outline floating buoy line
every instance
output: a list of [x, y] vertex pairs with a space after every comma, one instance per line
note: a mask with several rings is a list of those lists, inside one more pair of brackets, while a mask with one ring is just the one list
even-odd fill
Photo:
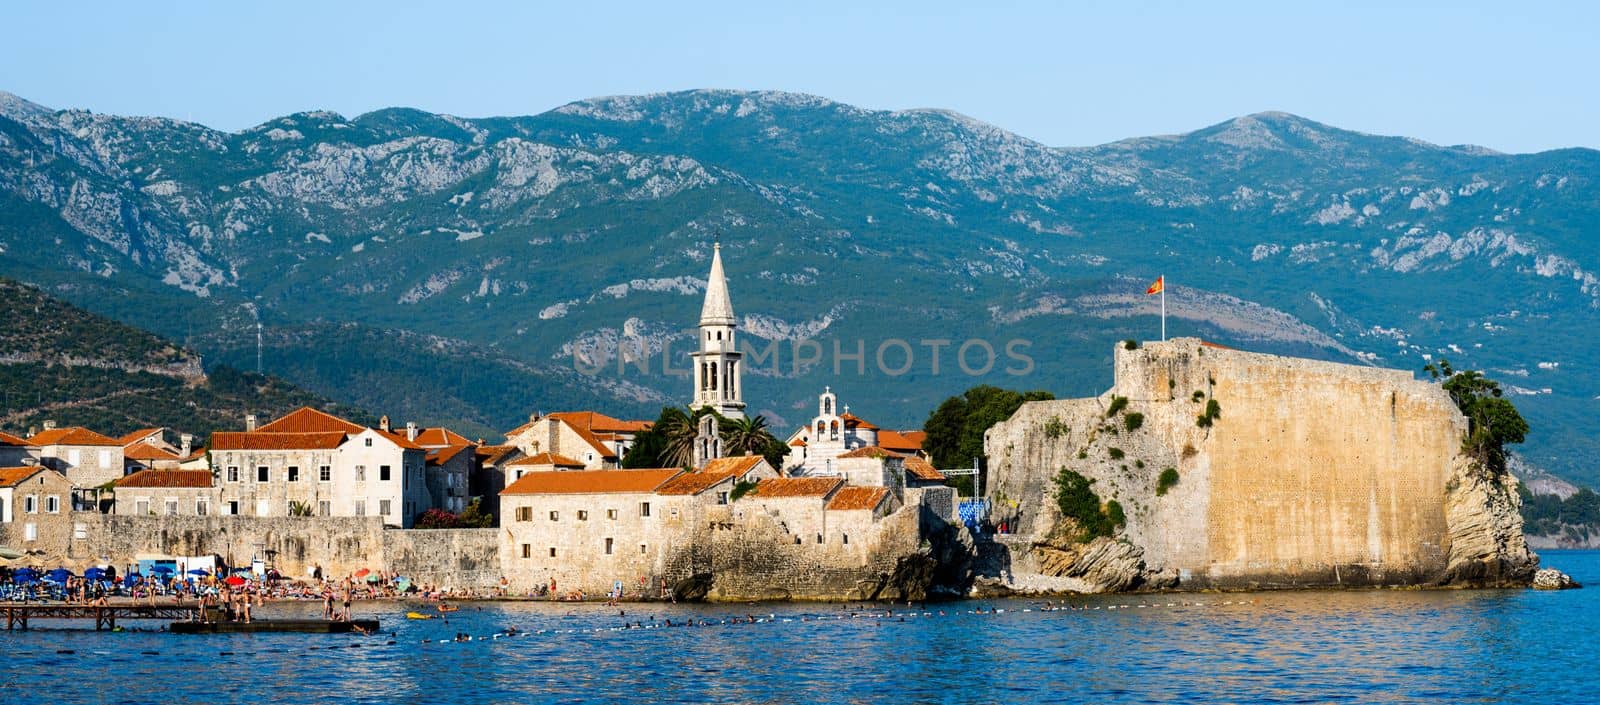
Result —
[[[1226, 600], [1209, 602], [1130, 603], [1087, 606], [1047, 603], [1043, 606], [1015, 608], [930, 609], [849, 609], [834, 613], [811, 613], [780, 617], [774, 613], [741, 617], [710, 619], [687, 618], [680, 620], [650, 618], [630, 620], [619, 626], [524, 629], [514, 627], [491, 633], [478, 635], [462, 632], [448, 638], [424, 638], [415, 643], [422, 647], [445, 647], [557, 636], [571, 636], [758, 625], [806, 625], [814, 623], [869, 621], [878, 624], [906, 623], [915, 620], [934, 620], [953, 617], [1013, 615], [1171, 608], [1208, 608], [1257, 604], [1258, 600]], [[393, 631], [375, 633], [378, 638], [356, 643], [307, 646], [308, 651], [323, 651], [400, 646]], [[247, 656], [290, 653], [300, 649], [272, 647], [253, 651], [217, 651], [215, 656]], [[38, 653], [57, 656], [74, 656], [79, 652], [72, 649], [56, 649], [39, 652], [21, 650], [9, 652], [11, 656], [26, 656]], [[144, 650], [137, 653], [144, 656], [160, 656], [162, 651]], [[110, 651], [90, 651], [84, 655], [101, 656], [112, 655]]]

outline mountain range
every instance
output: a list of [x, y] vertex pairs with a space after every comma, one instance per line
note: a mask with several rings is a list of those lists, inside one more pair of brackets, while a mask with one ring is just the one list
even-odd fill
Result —
[[[712, 242], [720, 241], [745, 339], [759, 350], [777, 340], [777, 364], [749, 360], [746, 400], [781, 428], [807, 419], [824, 384], [861, 415], [889, 428], [918, 426], [940, 399], [978, 383], [1088, 396], [1110, 385], [1110, 350], [1118, 340], [1159, 336], [1158, 301], [1142, 293], [1153, 278], [1166, 275], [1169, 335], [1198, 335], [1229, 346], [1414, 370], [1440, 356], [1503, 381], [1535, 429], [1523, 453], [1533, 463], [1581, 484], [1600, 485], [1599, 355], [1590, 340], [1600, 314], [1600, 152], [1581, 148], [1520, 155], [1351, 132], [1285, 113], [1256, 113], [1180, 135], [1136, 138], [1094, 147], [1051, 147], [946, 110], [873, 111], [792, 92], [698, 91], [582, 100], [536, 116], [470, 119], [395, 108], [350, 118], [329, 112], [295, 113], [234, 134], [180, 121], [55, 110], [0, 93], [0, 272], [117, 320], [168, 336], [213, 363], [254, 370], [260, 323], [263, 370], [337, 401], [487, 436], [536, 412], [589, 407], [642, 418], [688, 398], [688, 381], [663, 369], [685, 370]], [[654, 355], [647, 371], [614, 361], [620, 339]], [[987, 374], [966, 374], [951, 361], [966, 340], [972, 367], [983, 367], [985, 345], [998, 355]], [[795, 366], [797, 340], [816, 340], [820, 362]], [[1005, 353], [1008, 343], [1032, 362], [1024, 375]]]

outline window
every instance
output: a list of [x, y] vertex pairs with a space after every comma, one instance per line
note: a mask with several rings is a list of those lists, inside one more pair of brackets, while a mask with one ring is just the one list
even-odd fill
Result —
[[819, 533], [816, 536], [816, 543], [820, 544], [824, 543], [824, 539], [823, 534]]
[[604, 539], [605, 549], [605, 555], [613, 555], [613, 539], [608, 537]]
[[549, 511], [549, 521], [559, 521], [559, 511]]
[[258, 466], [256, 474], [256, 481], [260, 483], [268, 482], [270, 478], [270, 474], [269, 467], [265, 466]]
[[238, 501], [228, 501], [227, 515], [239, 515], [239, 505]]
[[164, 501], [165, 509], [165, 514], [168, 516], [176, 516], [178, 513], [178, 500], [175, 498], [170, 498]]
[[60, 507], [60, 497], [51, 495], [45, 498], [45, 511], [52, 514], [59, 513]]
[[331, 482], [331, 466], [327, 465], [323, 465], [319, 467], [319, 482]]
[[365, 482], [365, 465], [355, 465], [355, 480], [359, 482]]
[[325, 517], [330, 516], [331, 512], [331, 506], [329, 501], [324, 500], [318, 502], [318, 515]]
[[236, 466], [228, 466], [226, 476], [228, 482], [239, 482], [239, 468]]
[[298, 482], [300, 479], [299, 466], [288, 466], [287, 471], [287, 480], [291, 482]]
[[643, 502], [641, 504], [640, 517], [648, 517], [651, 515], [649, 502]]
[[588, 513], [587, 510], [577, 510], [577, 519], [580, 521], [586, 521], [588, 517]]
[[391, 514], [392, 504], [391, 500], [379, 500], [379, 515], [387, 516]]
[[25, 541], [33, 542], [37, 540], [37, 526], [33, 523], [27, 523], [25, 526]]
[[134, 509], [134, 514], [140, 516], [144, 516], [149, 514], [149, 499], [140, 499], [135, 502]]
[[647, 551], [647, 545], [645, 544], [640, 544], [640, 553], [644, 555]]
[[531, 544], [521, 544], [521, 557], [525, 559], [531, 558]]
[[847, 546], [849, 542], [848, 538], [848, 534], [842, 534], [842, 543]]
[[24, 498], [24, 512], [30, 514], [37, 513], [37, 496], [29, 495]]
[[717, 505], [727, 505], [729, 501], [729, 493], [724, 491], [725, 492], [718, 492], [717, 497]]
[[364, 439], [364, 444], [367, 448], [372, 446], [372, 440], [371, 438], [368, 438]]
[[209, 510], [208, 501], [204, 498], [197, 498], [195, 510], [196, 512], [196, 516], [209, 516]]
[[554, 558], [556, 557], [556, 548], [552, 546], [553, 547], [549, 547], [549, 557]]
[[515, 511], [515, 519], [519, 522], [524, 522], [531, 521], [532, 513], [531, 507], [518, 507]]
[[382, 481], [391, 481], [391, 466], [387, 465], [380, 465], [379, 480]]
[[615, 509], [607, 509], [607, 518], [615, 521], [618, 517], [618, 511]]
[[354, 505], [354, 512], [355, 516], [366, 516], [366, 506], [364, 500], [355, 500]]

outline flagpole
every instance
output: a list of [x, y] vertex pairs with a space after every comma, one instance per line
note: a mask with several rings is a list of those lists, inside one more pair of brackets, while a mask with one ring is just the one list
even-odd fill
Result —
[[1164, 274], [1158, 279], [1162, 282], [1161, 293], [1161, 338], [1163, 342], [1166, 341], [1166, 316], [1165, 295]]

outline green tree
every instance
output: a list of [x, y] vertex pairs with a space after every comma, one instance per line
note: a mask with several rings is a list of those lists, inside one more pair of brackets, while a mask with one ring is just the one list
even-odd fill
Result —
[[635, 435], [635, 446], [625, 454], [621, 465], [626, 468], [681, 467], [690, 463], [693, 456], [693, 441], [697, 433], [696, 423], [698, 415], [692, 416], [684, 409], [674, 406], [663, 407], [660, 414], [649, 430]]
[[1463, 442], [1463, 450], [1475, 459], [1481, 467], [1493, 474], [1500, 475], [1506, 473], [1506, 454], [1505, 445], [1524, 442], [1529, 426], [1511, 402], [1503, 397], [1503, 391], [1498, 383], [1473, 370], [1456, 371], [1448, 360], [1442, 358], [1423, 367], [1433, 380], [1442, 382], [1443, 388], [1469, 422], [1467, 435]]
[[[1055, 399], [1048, 391], [1017, 392], [988, 385], [980, 385], [969, 389], [961, 395], [950, 397], [940, 404], [924, 423], [923, 430], [927, 433], [923, 447], [929, 454], [934, 465], [943, 468], [961, 468], [972, 467], [974, 459], [984, 460], [983, 435], [994, 424], [1010, 418], [1024, 402]], [[963, 492], [970, 494], [972, 490], [971, 478], [961, 477], [951, 482]]]

